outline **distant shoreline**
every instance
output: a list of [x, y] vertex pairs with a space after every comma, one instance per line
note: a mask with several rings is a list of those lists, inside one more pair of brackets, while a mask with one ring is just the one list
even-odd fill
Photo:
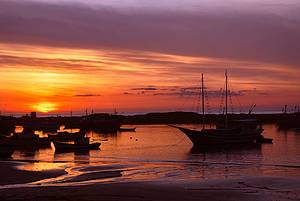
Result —
[[[102, 111], [104, 112], [94, 112], [94, 114], [106, 114], [124, 116], [135, 116], [151, 114], [155, 114], [176, 113], [189, 113], [202, 114], [192, 111], [182, 111], [178, 110], [180, 111], [159, 111], [139, 112], [117, 112], [117, 114], [110, 112]], [[37, 114], [39, 118], [58, 117], [69, 117], [71, 116], [71, 112], [66, 112], [56, 113], [50, 112], [52, 113], [47, 113], [37, 112]], [[13, 117], [18, 118], [23, 117], [27, 115], [30, 115], [30, 112], [7, 112], [3, 113], [3, 110], [1, 114], [0, 112], [0, 117]], [[274, 115], [285, 114], [281, 111], [256, 111], [252, 114], [263, 115], [271, 115], [276, 114]], [[79, 117], [86, 116], [86, 113], [73, 111], [72, 114], [73, 117]], [[214, 112], [210, 112], [205, 115], [222, 115], [222, 113]], [[235, 114], [247, 114], [244, 112], [232, 112]], [[292, 114], [295, 112], [289, 112], [286, 114]], [[92, 113], [88, 113], [89, 116]]]
[[[124, 115], [104, 113], [96, 113], [91, 115], [83, 116], [51, 116], [39, 116], [35, 119], [42, 120], [50, 120], [71, 119], [89, 118], [93, 118], [117, 119], [124, 124], [179, 124], [202, 123], [202, 114], [191, 112], [161, 112], [159, 113], [151, 113], [131, 115]], [[229, 118], [235, 119], [244, 118], [254, 118], [263, 123], [276, 123], [288, 117], [299, 116], [300, 113], [270, 113], [258, 114], [235, 113], [228, 114]], [[205, 114], [205, 122], [209, 124], [211, 123], [215, 123], [219, 120], [222, 120], [223, 114]], [[15, 121], [30, 119], [29, 116], [16, 117], [6, 116], [0, 116], [0, 120], [17, 120]]]

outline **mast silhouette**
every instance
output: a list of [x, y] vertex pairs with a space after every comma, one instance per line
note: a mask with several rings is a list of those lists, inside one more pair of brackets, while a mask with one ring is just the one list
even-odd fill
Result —
[[204, 126], [205, 122], [205, 107], [204, 100], [205, 102], [204, 97], [204, 83], [203, 74], [202, 72], [201, 87], [202, 102], [202, 126], [204, 130], [205, 124]]
[[228, 80], [227, 69], [225, 72], [226, 81], [225, 86], [225, 125], [226, 129], [228, 125], [228, 114], [227, 116], [228, 112]]

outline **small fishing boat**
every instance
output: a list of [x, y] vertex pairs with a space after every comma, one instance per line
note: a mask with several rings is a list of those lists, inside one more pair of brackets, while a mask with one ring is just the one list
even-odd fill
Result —
[[23, 132], [19, 133], [13, 133], [13, 135], [11, 136], [4, 136], [0, 138], [0, 146], [4, 147], [23, 148], [36, 148], [49, 147], [50, 145], [50, 140], [47, 138], [42, 138], [37, 135], [34, 134], [34, 131], [28, 130], [29, 129], [24, 129]]
[[122, 128], [122, 127], [117, 130], [120, 132], [135, 132], [136, 128], [135, 127], [133, 128]]
[[273, 143], [273, 139], [271, 138], [267, 138], [262, 135], [260, 135], [256, 140], [257, 143], [262, 143], [260, 144], [267, 143], [271, 143], [269, 144]]
[[75, 125], [73, 124], [75, 126], [81, 129], [83, 129], [89, 131], [95, 131], [103, 133], [113, 133], [117, 132], [121, 125], [121, 123], [117, 116], [116, 115], [104, 114], [93, 114], [86, 116], [77, 123]]
[[73, 133], [68, 132], [64, 131], [60, 131], [62, 132], [58, 132], [55, 134], [48, 134], [48, 138], [51, 140], [60, 141], [73, 141], [77, 139], [84, 138], [86, 133], [87, 132], [81, 131]]
[[54, 146], [56, 150], [63, 150], [67, 151], [67, 150], [71, 151], [82, 150], [96, 150], [100, 148], [101, 143], [90, 143], [88, 137], [80, 139], [74, 141], [74, 143], [70, 143], [55, 141], [53, 141]]

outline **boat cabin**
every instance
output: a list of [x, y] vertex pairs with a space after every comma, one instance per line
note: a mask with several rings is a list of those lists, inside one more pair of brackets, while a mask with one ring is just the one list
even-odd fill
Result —
[[217, 124], [216, 127], [220, 129], [229, 128], [233, 129], [232, 128], [244, 130], [253, 130], [262, 129], [262, 125], [261, 122], [260, 122], [255, 119], [243, 119], [241, 120], [233, 120], [228, 122], [227, 126], [224, 124]]

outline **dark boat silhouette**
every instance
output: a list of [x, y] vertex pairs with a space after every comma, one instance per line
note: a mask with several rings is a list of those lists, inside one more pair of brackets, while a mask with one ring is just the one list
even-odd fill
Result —
[[300, 112], [297, 112], [293, 113], [289, 113], [291, 114], [286, 113], [282, 114], [282, 118], [279, 118], [276, 123], [277, 126], [279, 130], [293, 130], [297, 132], [298, 131], [299, 133], [300, 129]]
[[135, 127], [133, 128], [122, 128], [122, 127], [118, 129], [118, 131], [123, 132], [135, 132], [136, 128]]
[[58, 132], [55, 134], [48, 134], [48, 138], [51, 140], [60, 141], [73, 141], [78, 139], [83, 138], [85, 137], [86, 133], [85, 131], [81, 131], [73, 133], [68, 132], [64, 131], [62, 132]]
[[232, 144], [251, 143], [255, 143], [258, 138], [260, 138], [263, 129], [258, 126], [259, 125], [257, 121], [252, 119], [247, 120], [238, 120], [234, 121], [235, 126], [234, 127], [210, 129], [195, 130], [181, 127], [173, 126], [173, 127], [177, 128], [181, 131], [190, 139], [194, 146], [205, 145], [221, 145]]
[[204, 125], [205, 121], [204, 120], [205, 115], [204, 100], [204, 88], [203, 73], [202, 76], [202, 84], [201, 88], [202, 98], [202, 114], [203, 118], [202, 122], [203, 126], [201, 130], [196, 130], [175, 126], [171, 126], [178, 129], [184, 133], [190, 140], [194, 146], [202, 146], [219, 145], [242, 144], [253, 143], [258, 142], [257, 139], [261, 139], [262, 133], [263, 131], [262, 126], [257, 120], [253, 119], [248, 119], [236, 120], [228, 121], [227, 114], [227, 91], [228, 81], [227, 72], [225, 73], [226, 81], [226, 88], [225, 93], [226, 97], [225, 110], [225, 118], [222, 123], [217, 123], [216, 128], [212, 129], [206, 129]]
[[199, 154], [208, 152], [211, 153], [235, 153], [241, 151], [246, 151], [255, 150], [259, 152], [261, 152], [262, 144], [260, 143], [249, 143], [245, 144], [226, 144], [219, 146], [214, 146], [210, 145], [204, 146], [206, 145], [198, 146], [193, 146], [190, 150], [190, 154], [194, 154], [198, 155]]
[[271, 138], [267, 138], [262, 135], [260, 135], [256, 140], [257, 143], [262, 143], [260, 144], [265, 143], [267, 143], [272, 144], [273, 143], [273, 139]]
[[78, 121], [80, 122], [70, 122], [65, 124], [67, 128], [68, 127], [77, 127], [84, 130], [89, 131], [97, 131], [103, 133], [112, 133], [117, 132], [121, 125], [121, 123], [117, 116], [116, 115], [104, 114], [98, 113], [100, 114], [94, 114], [86, 116], [85, 116]]
[[3, 136], [8, 135], [13, 132], [14, 132], [15, 128], [15, 118], [11, 117], [0, 116], [0, 136]]
[[35, 135], [33, 130], [25, 128], [24, 128], [23, 132], [19, 133], [13, 133], [13, 135], [11, 136], [5, 136], [0, 138], [0, 146], [16, 148], [37, 148], [48, 147], [50, 146], [50, 142], [49, 138], [42, 138], [37, 135]]
[[90, 150], [99, 149], [101, 143], [90, 143], [88, 137], [80, 139], [78, 139], [73, 142], [75, 143], [70, 143], [55, 141], [53, 141], [54, 146], [57, 151], [68, 151], [85, 150]]

